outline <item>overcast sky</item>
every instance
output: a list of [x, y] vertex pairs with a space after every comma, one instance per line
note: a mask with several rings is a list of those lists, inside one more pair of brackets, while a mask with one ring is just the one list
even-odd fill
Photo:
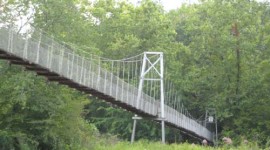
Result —
[[[169, 11], [167, 10], [175, 9], [179, 7], [184, 3], [192, 3], [190, 4], [198, 2], [198, 0], [160, 0], [160, 1], [163, 5], [165, 9], [165, 10]], [[139, 3], [137, 2], [141, 0], [131, 0], [134, 4]], [[270, 3], [270, 0], [256, 0], [259, 1], [269, 1]]]

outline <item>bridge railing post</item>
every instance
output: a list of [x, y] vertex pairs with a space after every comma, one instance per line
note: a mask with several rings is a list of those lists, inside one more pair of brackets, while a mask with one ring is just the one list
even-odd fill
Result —
[[12, 32], [14, 32], [12, 28], [12, 26], [9, 30], [8, 41], [8, 51], [11, 52], [13, 51], [13, 37], [14, 33]]
[[58, 68], [59, 66], [59, 73], [63, 75], [63, 69], [62, 69], [64, 58], [64, 47], [62, 46], [63, 49], [60, 49], [60, 54], [59, 52], [60, 57], [59, 62]]
[[36, 61], [34, 61], [38, 64], [40, 56], [40, 51], [42, 36], [42, 31], [40, 31], [39, 35], [38, 44], [36, 56]]
[[26, 38], [23, 52], [23, 57], [27, 59], [27, 54], [29, 41], [27, 36]]

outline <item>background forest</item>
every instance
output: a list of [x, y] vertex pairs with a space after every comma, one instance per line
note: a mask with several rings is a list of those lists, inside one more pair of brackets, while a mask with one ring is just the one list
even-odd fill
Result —
[[[256, 142], [265, 147], [270, 141], [270, 68], [270, 3], [266, 2], [262, 3], [252, 0], [202, 0], [199, 4], [183, 5], [179, 9], [166, 12], [159, 3], [151, 0], [143, 0], [136, 6], [126, 0], [98, 0], [94, 2], [86, 0], [0, 0], [0, 18], [1, 26], [11, 26], [15, 24], [21, 26], [18, 30], [22, 31], [30, 24], [52, 36], [57, 40], [70, 46], [79, 53], [83, 51], [113, 59], [117, 59], [139, 54], [145, 51], [163, 51], [166, 57], [165, 62], [168, 69], [167, 78], [173, 81], [182, 97], [183, 101], [195, 118], [205, 113], [205, 108], [215, 108], [218, 116], [218, 130], [221, 136], [229, 136], [234, 140], [234, 144], [238, 144], [244, 139]], [[21, 67], [11, 65], [4, 61], [0, 61], [0, 149], [93, 149], [100, 144], [114, 143], [120, 139], [129, 140], [132, 128], [132, 118], [133, 114], [106, 103], [99, 99], [85, 95], [67, 87], [47, 81], [31, 72], [27, 72]], [[160, 126], [150, 121], [140, 121], [136, 138], [154, 141], [160, 140]], [[172, 143], [183, 142], [192, 139], [173, 129], [166, 129], [167, 142]]]

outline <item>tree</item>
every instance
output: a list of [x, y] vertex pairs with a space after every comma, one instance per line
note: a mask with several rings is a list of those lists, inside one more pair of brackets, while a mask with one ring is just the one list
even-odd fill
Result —
[[[267, 43], [265, 34], [269, 32], [266, 28], [269, 20], [264, 17], [268, 12], [266, 4], [243, 0], [231, 1], [216, 0], [214, 1], [205, 1], [197, 5], [184, 6], [178, 10], [170, 13], [171, 17], [177, 22], [174, 23], [178, 33], [177, 40], [189, 48], [182, 50], [180, 61], [178, 63], [181, 68], [174, 78], [178, 78], [178, 85], [186, 97], [184, 99], [191, 109], [203, 113], [206, 107], [213, 107], [217, 109], [219, 117], [220, 123], [224, 130], [224, 134], [231, 134], [236, 137], [240, 134], [251, 137], [254, 133], [243, 132], [255, 128], [257, 134], [264, 138], [265, 132], [265, 127], [257, 127], [254, 122], [262, 122], [256, 117], [260, 114], [254, 114], [246, 110], [254, 106], [255, 99], [259, 101], [263, 99], [264, 103], [257, 103], [256, 109], [264, 109], [264, 104], [269, 103], [263, 98], [264, 88], [260, 85], [264, 85], [261, 76], [262, 72], [257, 69], [261, 67], [261, 62], [269, 59], [264, 57], [268, 52]], [[245, 116], [248, 116], [253, 122], [249, 122]], [[252, 126], [247, 127], [247, 124]]]

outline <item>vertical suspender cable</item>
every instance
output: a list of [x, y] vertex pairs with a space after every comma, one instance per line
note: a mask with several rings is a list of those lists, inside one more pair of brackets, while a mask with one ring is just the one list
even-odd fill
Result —
[[122, 78], [121, 83], [122, 81], [122, 85], [121, 88], [122, 86], [121, 95], [121, 100], [124, 101], [124, 87], [125, 73], [125, 63], [123, 60], [122, 65], [123, 63], [122, 70]]

